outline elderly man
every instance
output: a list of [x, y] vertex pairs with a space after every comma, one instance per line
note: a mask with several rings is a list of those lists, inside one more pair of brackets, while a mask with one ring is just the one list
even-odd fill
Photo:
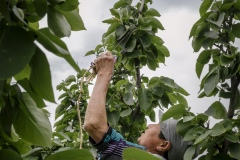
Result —
[[113, 74], [115, 60], [113, 56], [110, 52], [106, 52], [108, 53], [101, 54], [95, 61], [94, 60], [97, 74], [97, 78], [94, 86], [93, 91], [88, 104], [85, 117], [84, 128], [88, 133], [90, 135], [89, 139], [93, 146], [97, 149], [98, 153], [98, 160], [122, 160], [122, 155], [123, 149], [127, 147], [134, 147], [145, 150], [150, 153], [162, 160], [182, 160], [184, 153], [188, 146], [188, 142], [184, 142], [181, 138], [176, 132], [176, 120], [168, 120], [163, 122], [159, 124], [150, 124], [142, 135], [138, 139], [138, 144], [132, 143], [125, 140], [120, 133], [107, 124], [107, 119], [105, 106], [106, 104], [106, 96], [111, 78]]

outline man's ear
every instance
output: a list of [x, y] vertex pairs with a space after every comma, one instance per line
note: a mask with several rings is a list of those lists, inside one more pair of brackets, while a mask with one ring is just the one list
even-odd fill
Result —
[[171, 143], [170, 142], [165, 140], [165, 141], [160, 142], [158, 146], [157, 144], [157, 150], [160, 152], [164, 152], [170, 149], [171, 145]]

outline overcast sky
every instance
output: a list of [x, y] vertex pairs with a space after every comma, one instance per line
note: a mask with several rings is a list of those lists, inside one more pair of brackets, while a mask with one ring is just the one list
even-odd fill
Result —
[[[166, 60], [166, 67], [162, 63], [159, 69], [152, 71], [144, 69], [144, 74], [150, 77], [155, 76], [165, 76], [174, 79], [176, 83], [181, 86], [191, 94], [187, 98], [190, 107], [192, 107], [192, 111], [196, 113], [204, 112], [214, 100], [211, 98], [197, 99], [200, 82], [195, 73], [195, 64], [199, 53], [193, 53], [193, 50], [191, 46], [191, 42], [188, 38], [192, 26], [199, 18], [199, 13], [198, 11], [202, 0], [153, 0], [153, 4], [149, 8], [155, 8], [160, 12], [161, 16], [159, 19], [163, 25], [165, 29], [164, 31], [159, 31], [159, 35], [165, 42], [165, 46], [170, 50], [170, 56]], [[77, 61], [81, 68], [88, 69], [94, 58], [93, 56], [89, 57], [84, 57], [86, 52], [95, 48], [101, 41], [102, 34], [106, 32], [108, 25], [101, 22], [111, 17], [109, 9], [113, 7], [117, 0], [80, 0], [80, 14], [87, 30], [86, 31], [72, 32], [72, 35], [68, 38], [64, 38], [65, 41], [74, 59]], [[61, 93], [55, 90], [57, 84], [58, 84], [67, 77], [72, 74], [75, 75], [76, 73], [64, 60], [55, 56], [48, 55], [51, 67], [53, 85], [55, 92], [55, 100]], [[51, 122], [54, 118], [54, 112], [56, 105], [52, 104], [48, 104], [48, 110], [52, 112]]]

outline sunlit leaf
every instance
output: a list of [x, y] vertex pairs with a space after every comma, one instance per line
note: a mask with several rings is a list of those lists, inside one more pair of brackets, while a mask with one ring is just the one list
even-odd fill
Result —
[[49, 120], [45, 113], [41, 109], [37, 108], [36, 104], [35, 103], [27, 93], [23, 93], [22, 95], [23, 99], [23, 103], [21, 105], [21, 110], [18, 111], [17, 115], [14, 120], [13, 124], [17, 134], [19, 135], [25, 140], [35, 145], [50, 147], [51, 143], [52, 132], [52, 128]]
[[160, 159], [147, 152], [143, 150], [141, 150], [137, 148], [127, 147], [129, 148], [124, 149], [123, 152], [123, 159], [126, 160], [158, 160]]
[[87, 151], [89, 150], [83, 149], [71, 149], [67, 150], [61, 151], [55, 153], [51, 155], [46, 157], [45, 160], [61, 160], [59, 159], [65, 160], [63, 159], [70, 160], [93, 160], [93, 156], [92, 156], [91, 152]]

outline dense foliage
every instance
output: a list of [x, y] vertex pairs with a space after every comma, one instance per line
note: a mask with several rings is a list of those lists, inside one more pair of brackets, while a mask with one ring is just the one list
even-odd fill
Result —
[[[196, 115], [190, 112], [186, 111], [182, 119], [178, 124], [177, 128], [179, 132], [184, 138], [184, 140], [193, 140], [193, 146], [186, 151], [184, 159], [191, 159], [195, 152], [195, 150], [202, 154], [199, 158], [200, 160], [211, 159], [222, 159], [227, 160], [240, 159], [240, 147], [239, 140], [240, 136], [239, 132], [240, 126], [240, 94], [239, 90], [240, 76], [240, 53], [235, 43], [240, 37], [240, 0], [204, 0], [200, 7], [200, 18], [193, 26], [189, 38], [192, 38], [192, 46], [195, 52], [200, 52], [196, 64], [196, 75], [200, 78], [202, 74], [204, 66], [208, 64], [208, 70], [204, 77], [201, 80], [199, 98], [218, 96], [219, 100], [213, 102], [211, 106], [203, 113]], [[228, 106], [225, 106], [221, 101], [225, 99], [229, 100]], [[212, 119], [210, 124], [210, 118]]]
[[[146, 77], [141, 72], [144, 67], [154, 71], [161, 65], [170, 54], [163, 41], [157, 34], [159, 30], [163, 32], [164, 28], [159, 20], [160, 14], [156, 9], [149, 7], [153, 0], [141, 0], [136, 5], [132, 5], [132, 0], [118, 0], [110, 10], [112, 17], [102, 22], [110, 25], [102, 37], [102, 42], [95, 49], [88, 52], [86, 56], [93, 54], [97, 55], [108, 50], [117, 56], [117, 60], [108, 93], [106, 106], [109, 123], [119, 131], [127, 140], [135, 142], [146, 126], [146, 116], [155, 121], [155, 109], [167, 110], [162, 117], [162, 121], [171, 118], [180, 119], [177, 128], [178, 132], [187, 140], [193, 141], [193, 145], [185, 152], [184, 160], [193, 159], [194, 154], [198, 152], [200, 160], [221, 159], [228, 160], [240, 159], [239, 131], [240, 127], [240, 97], [239, 86], [240, 80], [239, 69], [240, 53], [235, 43], [240, 37], [240, 0], [203, 0], [200, 10], [200, 18], [192, 27], [189, 38], [192, 39], [192, 45], [194, 52], [200, 52], [196, 65], [196, 74], [201, 80], [199, 98], [218, 96], [219, 100], [214, 102], [204, 113], [196, 114], [192, 112], [185, 98], [188, 94], [185, 90], [175, 83], [173, 79], [164, 76]], [[96, 153], [89, 143], [87, 134], [83, 131], [82, 126], [89, 96], [89, 86], [93, 77], [90, 70], [80, 69], [71, 56], [66, 45], [61, 38], [70, 36], [71, 32], [86, 29], [79, 15], [78, 0], [0, 0], [0, 155], [1, 159], [22, 160], [43, 160], [76, 159], [92, 160]], [[57, 99], [61, 102], [57, 107], [55, 117], [56, 121], [53, 132], [48, 117], [48, 112], [44, 109], [46, 101], [55, 102], [51, 81], [49, 65], [46, 55], [51, 53], [64, 58], [76, 71], [76, 75], [70, 75], [57, 86], [57, 90], [63, 93]], [[128, 147], [123, 154], [124, 159], [142, 159], [155, 160], [156, 158], [145, 152]], [[38, 22], [47, 16], [48, 28], [41, 28]], [[229, 106], [223, 106], [222, 99], [229, 99]], [[208, 70], [203, 79], [204, 69], [208, 64]]]

